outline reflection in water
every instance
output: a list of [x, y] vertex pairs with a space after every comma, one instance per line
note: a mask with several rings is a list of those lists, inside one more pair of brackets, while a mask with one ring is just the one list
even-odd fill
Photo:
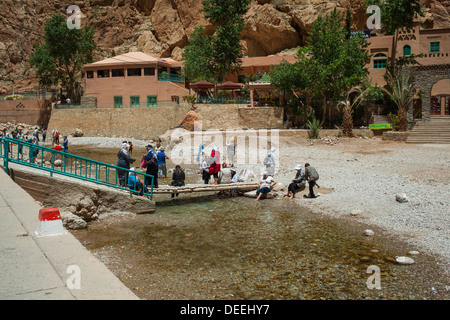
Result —
[[[139, 297], [149, 299], [381, 299], [443, 299], [442, 295], [431, 293], [432, 286], [445, 295], [445, 276], [440, 274], [433, 259], [424, 255], [417, 256], [415, 265], [404, 266], [393, 263], [393, 256], [407, 254], [409, 249], [392, 239], [362, 236], [361, 232], [365, 227], [324, 218], [305, 211], [299, 206], [287, 200], [265, 200], [259, 203], [245, 197], [222, 198], [211, 195], [183, 195], [173, 200], [166, 196], [156, 195], [157, 209], [155, 214], [111, 218], [90, 223], [88, 229], [73, 232], [78, 239], [90, 243], [87, 247], [109, 267], [128, 287], [132, 288]], [[369, 275], [366, 271], [371, 264], [381, 268], [381, 290], [368, 290], [366, 282]]]

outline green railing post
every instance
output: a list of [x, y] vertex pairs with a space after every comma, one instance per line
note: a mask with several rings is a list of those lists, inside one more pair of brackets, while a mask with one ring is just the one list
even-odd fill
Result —
[[6, 140], [4, 140], [4, 163], [5, 171], [8, 175], [9, 173], [9, 164], [8, 166], [9, 160], [9, 142]]

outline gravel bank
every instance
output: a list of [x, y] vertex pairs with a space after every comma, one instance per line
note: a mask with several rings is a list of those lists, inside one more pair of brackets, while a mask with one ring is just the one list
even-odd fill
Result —
[[[331, 145], [317, 141], [313, 144], [301, 139], [288, 141], [284, 140], [280, 143], [281, 170], [278, 175], [278, 180], [287, 183], [295, 173], [293, 172], [288, 175], [287, 168], [293, 168], [295, 164], [308, 162], [317, 169], [320, 175], [319, 184], [323, 187], [334, 188], [334, 192], [314, 199], [295, 199], [296, 202], [316, 212], [320, 212], [338, 218], [344, 217], [375, 225], [389, 233], [397, 236], [416, 246], [419, 250], [425, 250], [442, 256], [445, 267], [448, 271], [450, 259], [450, 234], [449, 230], [450, 206], [450, 145], [413, 145], [396, 142], [388, 142], [375, 139], [355, 139], [341, 138], [338, 143]], [[405, 193], [410, 202], [400, 203], [395, 200], [398, 193]], [[363, 211], [355, 217], [349, 214], [354, 210]], [[293, 159], [290, 163], [282, 159]], [[316, 192], [320, 195], [320, 188]]]

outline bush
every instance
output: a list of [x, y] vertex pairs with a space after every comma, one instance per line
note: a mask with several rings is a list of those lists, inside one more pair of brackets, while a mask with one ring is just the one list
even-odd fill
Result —
[[319, 134], [322, 128], [322, 125], [318, 119], [314, 118], [312, 120], [308, 120], [307, 123], [307, 125], [310, 131], [310, 138], [313, 139], [318, 139]]
[[11, 95], [7, 96], [3, 99], [8, 100], [23, 100], [24, 98], [24, 96], [20, 95]]

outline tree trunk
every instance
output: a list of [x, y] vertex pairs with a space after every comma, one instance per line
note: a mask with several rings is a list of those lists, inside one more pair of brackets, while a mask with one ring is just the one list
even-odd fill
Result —
[[324, 125], [326, 120], [327, 114], [327, 100], [326, 93], [322, 93], [322, 107], [323, 111], [322, 118], [322, 125]]

